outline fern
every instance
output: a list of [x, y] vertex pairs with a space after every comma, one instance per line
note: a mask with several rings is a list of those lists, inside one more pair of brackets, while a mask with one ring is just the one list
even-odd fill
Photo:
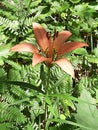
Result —
[[18, 32], [17, 29], [18, 31], [18, 26], [19, 26], [17, 21], [12, 21], [7, 18], [1, 17], [0, 18], [0, 24], [5, 32], [5, 34], [8, 34], [10, 31], [10, 34], [12, 34], [16, 36], [18, 36]]
[[[31, 115], [35, 117], [32, 119], [33, 123], [36, 118], [34, 114], [33, 114], [34, 112], [37, 116], [41, 113], [38, 112], [40, 109], [42, 114], [42, 108], [40, 107], [38, 101], [36, 101], [37, 92], [39, 92], [40, 88], [37, 87], [41, 84], [38, 83], [40, 78], [39, 72], [40, 66], [38, 66], [34, 68], [33, 69], [31, 65], [21, 65], [12, 61], [5, 59], [4, 59], [7, 65], [6, 69], [4, 70], [2, 67], [0, 70], [0, 85], [1, 83], [0, 92], [0, 96], [1, 94], [0, 101], [1, 101], [0, 106], [0, 126], [2, 129], [3, 130], [9, 130], [13, 129], [18, 130], [18, 129], [22, 130], [23, 128], [26, 130], [30, 128], [36, 128], [38, 127], [37, 124], [33, 126], [34, 125], [30, 122], [31, 118]], [[7, 78], [2, 78], [5, 76]], [[11, 81], [6, 81], [9, 79]], [[38, 106], [36, 106], [36, 104], [37, 102]], [[35, 110], [35, 105], [37, 108]], [[31, 108], [32, 105], [32, 110], [30, 110]], [[39, 97], [39, 101], [40, 103], [40, 99]], [[32, 85], [35, 84], [36, 86]], [[17, 66], [18, 64], [19, 66], [19, 67]], [[21, 67], [21, 69], [18, 68]], [[27, 125], [28, 123], [29, 125], [29, 126]], [[7, 70], [7, 74], [6, 72]], [[32, 78], [33, 76], [33, 80]], [[7, 80], [4, 80], [5, 79]]]
[[50, 129], [48, 130], [66, 130], [64, 129], [71, 130], [76, 130], [76, 127], [70, 125], [64, 124], [57, 124], [56, 126], [48, 128]]
[[[51, 70], [51, 81], [50, 81], [52, 84], [52, 86], [57, 87], [59, 92], [62, 93], [72, 93], [72, 87], [73, 83], [72, 78], [63, 71], [57, 66], [54, 66]], [[55, 80], [52, 80], [53, 79]]]
[[9, 94], [11, 93], [8, 92], [2, 95], [2, 100], [10, 104], [10, 103], [14, 103], [15, 101], [14, 97]]
[[[12, 123], [8, 123], [4, 122], [5, 123], [0, 123], [0, 129], [3, 130], [11, 130], [14, 126], [13, 127]], [[19, 129], [14, 129], [17, 130]]]
[[[6, 109], [2, 111], [1, 116], [0, 122], [1, 121], [2, 122], [7, 120], [9, 122], [15, 122], [19, 124], [27, 122], [26, 121], [26, 120], [25, 116], [21, 113], [17, 107], [14, 107], [10, 106], [12, 107], [7, 107]], [[14, 119], [14, 117], [15, 117], [15, 118]]]
[[9, 127], [9, 124], [13, 124], [11, 126], [13, 129], [13, 126], [19, 127], [17, 126], [21, 124], [22, 123], [23, 125], [26, 121], [26, 118], [17, 107], [11, 106], [10, 107], [8, 103], [5, 103], [1, 102], [0, 105], [0, 112], [1, 110], [0, 115], [0, 124], [1, 126], [7, 128], [5, 127]]
[[5, 33], [5, 35], [9, 36], [9, 39], [12, 39], [12, 34], [14, 39], [15, 38], [17, 42], [19, 42], [23, 40], [32, 32], [32, 28], [31, 28], [33, 20], [40, 16], [38, 15], [41, 14], [43, 10], [46, 7], [44, 6], [40, 6], [41, 0], [37, 0], [36, 2], [31, 0], [26, 1], [26, 0], [23, 1], [19, 0], [12, 0], [11, 2], [7, 0], [5, 0], [1, 2], [2, 6], [1, 10], [0, 11], [0, 25], [1, 25], [3, 30]]

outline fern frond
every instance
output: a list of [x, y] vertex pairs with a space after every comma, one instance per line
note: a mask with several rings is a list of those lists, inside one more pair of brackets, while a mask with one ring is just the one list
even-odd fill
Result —
[[72, 85], [73, 83], [72, 78], [63, 71], [57, 66], [53, 66], [55, 67], [52, 67], [51, 72], [51, 77], [49, 78], [51, 78], [50, 82], [53, 84], [51, 85], [56, 87], [57, 82], [61, 81], [60, 82], [59, 85], [57, 87], [61, 93], [65, 93], [68, 92], [68, 93], [72, 92]]
[[13, 128], [13, 124], [11, 122], [7, 123], [9, 122], [3, 122], [5, 123], [0, 123], [0, 129], [3, 130], [11, 130]]
[[2, 110], [0, 116], [1, 114], [0, 119], [0, 121], [1, 123], [6, 121], [9, 122], [13, 122], [14, 123], [15, 121], [15, 124], [19, 124], [24, 123], [26, 122], [26, 118], [17, 107], [11, 106], [9, 107], [8, 105], [4, 110], [0, 109]]
[[8, 30], [12, 33], [16, 35], [18, 35], [17, 29], [18, 31], [18, 26], [19, 26], [17, 21], [12, 21], [7, 18], [1, 17], [0, 15], [0, 25], [2, 25], [4, 30], [7, 30], [8, 32]]
[[12, 66], [14, 69], [21, 70], [21, 66], [17, 63], [13, 61], [9, 60], [5, 58], [3, 58], [5, 62], [6, 63]]
[[2, 100], [8, 103], [13, 103], [15, 100], [13, 96], [9, 94], [11, 93], [8, 92], [6, 94], [5, 92], [2, 96]]
[[11, 88], [12, 93], [16, 95], [16, 97], [17, 95], [19, 99], [19, 97], [22, 98], [26, 98], [27, 96], [26, 92], [18, 86], [15, 86]]

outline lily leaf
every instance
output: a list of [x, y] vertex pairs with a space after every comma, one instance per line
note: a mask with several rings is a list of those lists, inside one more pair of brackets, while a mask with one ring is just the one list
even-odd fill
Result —
[[37, 87], [29, 83], [20, 81], [7, 81], [5, 82], [4, 80], [3, 82], [8, 84], [15, 85], [19, 86], [23, 88], [27, 88], [37, 91], [41, 93], [43, 93], [43, 91], [39, 88], [41, 87]]
[[[96, 106], [96, 102], [94, 98], [92, 98], [91, 94], [86, 90], [84, 89], [82, 92], [80, 97], [78, 98], [86, 101], [88, 101], [86, 102], [83, 102], [79, 101], [77, 105], [76, 103], [77, 110], [77, 114], [75, 114], [75, 119], [76, 117], [77, 123], [78, 123], [82, 125], [91, 129], [92, 130], [98, 130], [98, 111]], [[86, 130], [86, 129], [81, 127], [81, 130]], [[91, 103], [93, 104], [86, 103], [88, 102], [93, 102]]]

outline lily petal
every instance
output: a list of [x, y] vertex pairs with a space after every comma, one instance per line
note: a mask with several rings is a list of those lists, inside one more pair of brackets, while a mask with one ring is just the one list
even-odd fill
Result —
[[36, 48], [37, 47], [30, 43], [21, 43], [19, 44], [18, 44], [11, 48], [10, 51], [17, 52], [25, 52], [38, 53], [38, 49]]
[[51, 58], [48, 58], [44, 57], [41, 55], [37, 53], [34, 53], [32, 61], [32, 66], [36, 66], [35, 65], [45, 61], [47, 62], [51, 62]]
[[55, 63], [59, 66], [60, 66], [62, 70], [63, 70], [74, 78], [75, 78], [74, 70], [72, 64], [65, 58], [63, 58], [54, 62]]
[[88, 44], [80, 42], [70, 42], [66, 43], [61, 46], [60, 47], [59, 52], [58, 50], [58, 55], [62, 55], [67, 53], [71, 51], [81, 47], [88, 46]]
[[[48, 34], [44, 28], [39, 24], [37, 23], [33, 23], [33, 28], [36, 40], [41, 49], [41, 50], [45, 52], [46, 50], [51, 48], [51, 44], [50, 39], [48, 36]], [[49, 49], [49, 51], [50, 51], [50, 50]]]
[[59, 32], [57, 35], [56, 37], [55, 35], [54, 43], [53, 44], [53, 48], [55, 48], [58, 52], [59, 47], [63, 44], [64, 44], [65, 41], [71, 36], [71, 32], [67, 31], [61, 31], [63, 32]]

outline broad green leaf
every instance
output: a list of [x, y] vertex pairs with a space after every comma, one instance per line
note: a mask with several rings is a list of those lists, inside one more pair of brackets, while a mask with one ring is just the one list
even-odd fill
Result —
[[4, 56], [4, 57], [8, 55], [9, 54], [9, 50], [11, 46], [11, 44], [6, 44], [8, 45], [0, 45], [0, 56]]
[[82, 0], [70, 0], [70, 3], [71, 1], [74, 5], [74, 3], [78, 3]]
[[[81, 17], [89, 17], [90, 15], [90, 18], [95, 11], [96, 13], [96, 10], [92, 8], [87, 4], [89, 3], [82, 3], [84, 4], [79, 4], [75, 6], [75, 8], [77, 12], [76, 13]], [[88, 22], [89, 22], [89, 21], [88, 20]], [[83, 23], [82, 22], [82, 24], [83, 24]]]
[[[82, 92], [80, 97], [78, 98], [86, 101], [88, 101], [86, 102], [83, 102], [79, 101], [77, 105], [76, 103], [77, 110], [77, 114], [73, 114], [75, 115], [75, 119], [78, 121], [76, 122], [82, 125], [91, 129], [92, 130], [98, 130], [98, 110], [96, 106], [96, 102], [94, 98], [92, 98], [91, 94], [86, 90], [84, 89]], [[81, 130], [85, 130], [87, 129], [81, 128]], [[88, 102], [93, 102], [91, 103], [93, 104], [86, 103]]]
[[[71, 125], [80, 127], [86, 130], [92, 130], [90, 128], [85, 126], [78, 123], [76, 123], [71, 121], [59, 119], [50, 119], [49, 118], [48, 123], [51, 122], [49, 123], [54, 122], [59, 123], [63, 124], [63, 123]], [[93, 130], [95, 130], [94, 128]], [[46, 125], [47, 125], [47, 124], [46, 123]]]
[[88, 61], [89, 62], [98, 64], [98, 57], [97, 57], [93, 55], [89, 55], [86, 57]]
[[87, 54], [87, 50], [84, 48], [79, 48], [75, 50], [74, 49], [73, 53], [81, 55], [86, 55]]
[[95, 10], [98, 10], [98, 5], [92, 5], [91, 7], [91, 5], [89, 6]]
[[96, 48], [93, 50], [96, 57], [98, 57], [98, 48]]

